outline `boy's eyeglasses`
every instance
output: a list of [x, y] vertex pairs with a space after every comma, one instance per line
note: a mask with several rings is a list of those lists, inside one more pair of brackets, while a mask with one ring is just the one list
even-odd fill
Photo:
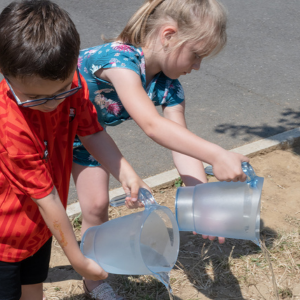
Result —
[[14, 92], [9, 82], [5, 76], [4, 77], [16, 101], [19, 106], [28, 107], [32, 107], [44, 104], [45, 103], [50, 100], [61, 100], [70, 96], [74, 94], [79, 91], [82, 87], [81, 81], [79, 73], [78, 66], [77, 68], [78, 86], [78, 87], [72, 89], [65, 92], [60, 93], [51, 97], [47, 97], [33, 100], [28, 100], [24, 102], [21, 102]]

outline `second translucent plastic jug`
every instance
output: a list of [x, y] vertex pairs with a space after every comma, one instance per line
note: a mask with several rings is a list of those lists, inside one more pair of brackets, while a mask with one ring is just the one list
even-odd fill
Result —
[[[145, 203], [145, 210], [125, 216], [111, 220], [99, 226], [92, 227], [87, 230], [83, 236], [80, 247], [83, 254], [87, 257], [92, 259], [96, 262], [107, 272], [116, 274], [137, 275], [153, 275], [164, 283], [169, 288], [167, 280], [164, 276], [174, 267], [178, 256], [179, 246], [179, 229], [175, 218], [171, 210], [166, 207], [158, 205], [155, 201], [150, 192], [144, 189], [140, 189], [139, 198]], [[112, 206], [118, 206], [124, 204], [125, 197], [121, 197]]]
[[256, 176], [251, 166], [247, 163], [243, 163], [242, 167], [247, 176], [247, 182], [215, 182], [198, 185], [194, 187], [182, 187], [178, 188], [175, 202], [175, 207], [176, 217], [180, 231], [195, 231], [201, 234], [239, 239], [245, 239], [250, 240], [259, 245], [260, 231], [260, 209], [261, 195], [264, 178]]

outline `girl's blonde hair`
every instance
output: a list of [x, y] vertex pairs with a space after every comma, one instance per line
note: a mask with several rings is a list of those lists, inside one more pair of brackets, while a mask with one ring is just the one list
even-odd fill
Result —
[[223, 6], [217, 0], [147, 0], [131, 18], [121, 33], [115, 40], [139, 47], [148, 46], [157, 34], [161, 26], [169, 24], [172, 25], [176, 24], [178, 30], [177, 35], [177, 43], [176, 48], [180, 47], [187, 42], [198, 42], [203, 41], [203, 46], [199, 51], [201, 56], [211, 56], [220, 52], [225, 45], [227, 40], [226, 29], [227, 14]]

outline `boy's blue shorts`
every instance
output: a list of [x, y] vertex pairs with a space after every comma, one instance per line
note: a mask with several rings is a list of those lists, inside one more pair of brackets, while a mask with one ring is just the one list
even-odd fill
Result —
[[73, 149], [73, 162], [74, 162], [80, 165], [85, 166], [94, 167], [102, 165], [85, 149], [83, 145], [81, 145], [74, 148]]

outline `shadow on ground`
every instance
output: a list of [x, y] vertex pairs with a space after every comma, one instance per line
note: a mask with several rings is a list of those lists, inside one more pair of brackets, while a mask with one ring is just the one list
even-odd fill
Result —
[[[167, 290], [162, 283], [152, 276], [135, 276], [117, 275], [109, 274], [107, 281], [119, 295], [123, 296], [125, 299], [138, 300], [169, 300], [170, 298]], [[51, 283], [65, 281], [73, 280], [77, 280], [81, 281], [82, 277], [77, 273], [74, 270], [71, 265], [62, 265], [64, 266], [55, 267], [50, 269], [48, 277], [46, 281]], [[65, 300], [84, 300], [91, 299], [82, 294], [68, 296], [63, 298], [58, 298]], [[178, 297], [173, 296], [173, 300], [184, 300]], [[80, 287], [82, 282], [79, 282]]]
[[[260, 249], [257, 245], [250, 241], [230, 239], [226, 239], [226, 243], [220, 246], [216, 241], [212, 242], [202, 239], [199, 235], [195, 236], [190, 232], [181, 232], [181, 242], [179, 255], [174, 269], [179, 270], [185, 274], [190, 282], [199, 293], [210, 299], [221, 300], [236, 299], [241, 300], [245, 299], [242, 294], [240, 286], [240, 282], [241, 278], [236, 278], [231, 270], [232, 263], [232, 259], [239, 258], [259, 253]], [[110, 275], [108, 281], [113, 286], [114, 290], [128, 299], [155, 300], [170, 300], [169, 296], [165, 286], [152, 276], [138, 276]], [[66, 265], [50, 269], [47, 282], [56, 282], [70, 280], [81, 280], [81, 276], [76, 273], [70, 265]], [[266, 241], [267, 248], [271, 248], [273, 239], [277, 237], [277, 233], [273, 229], [265, 227], [261, 220], [261, 239]], [[82, 294], [62, 298], [65, 300], [83, 300], [88, 299]], [[177, 282], [173, 283], [171, 278], [172, 287], [176, 289], [184, 289], [186, 284], [176, 286]], [[181, 300], [186, 299], [174, 296], [173, 300]], [[53, 281], [51, 274], [55, 274], [55, 281]]]
[[249, 141], [251, 136], [257, 136], [262, 138], [266, 138], [292, 129], [300, 126], [300, 110], [296, 111], [291, 109], [286, 109], [281, 113], [281, 117], [277, 121], [278, 126], [272, 126], [265, 124], [257, 126], [239, 125], [235, 125], [227, 123], [218, 125], [215, 129], [215, 132], [220, 133], [218, 134], [226, 133], [233, 137], [237, 137], [241, 140], [241, 136], [249, 136], [242, 139], [245, 141]]
[[[182, 269], [188, 277], [189, 280], [198, 291], [200, 293], [211, 299], [221, 300], [236, 299], [240, 300], [245, 299], [242, 295], [239, 280], [235, 277], [231, 271], [232, 259], [237, 258], [241, 258], [249, 255], [256, 254], [261, 251], [259, 247], [251, 241], [227, 239], [224, 245], [219, 245], [216, 241], [212, 243], [199, 237], [192, 242], [193, 239], [190, 232], [181, 232], [181, 245], [178, 260], [175, 267]], [[261, 222], [261, 240], [266, 240], [267, 247], [272, 247], [272, 240], [277, 237], [277, 232], [270, 228], [264, 227], [262, 219]], [[200, 255], [197, 253], [200, 251]]]

